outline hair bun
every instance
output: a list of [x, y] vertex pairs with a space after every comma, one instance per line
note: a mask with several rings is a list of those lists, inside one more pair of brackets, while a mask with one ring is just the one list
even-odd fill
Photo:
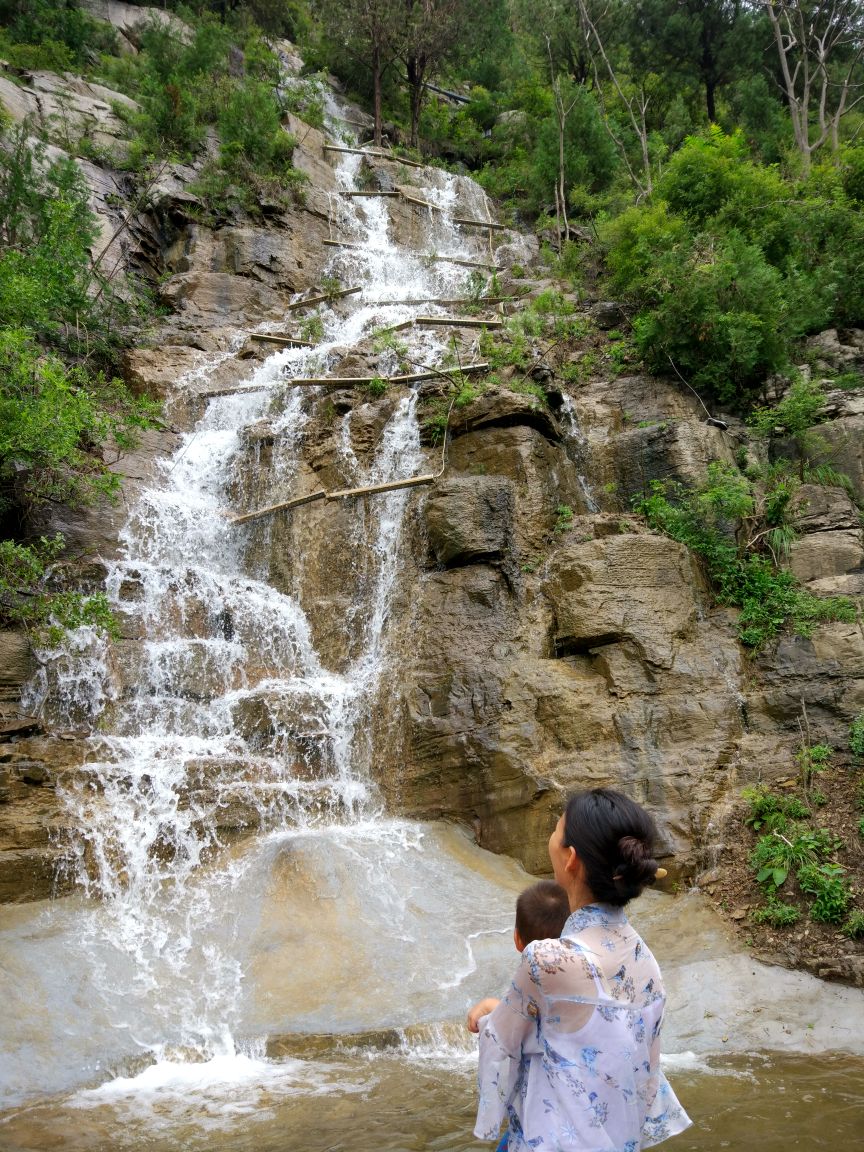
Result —
[[618, 840], [619, 863], [616, 868], [614, 879], [618, 885], [626, 891], [632, 889], [639, 889], [654, 882], [658, 869], [658, 865], [645, 841], [632, 836], [624, 836]]

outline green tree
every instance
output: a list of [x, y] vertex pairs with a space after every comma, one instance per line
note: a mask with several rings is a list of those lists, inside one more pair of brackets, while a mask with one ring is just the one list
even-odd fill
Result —
[[403, 49], [406, 39], [404, 0], [315, 0], [312, 6], [321, 19], [329, 35], [352, 56], [361, 60], [371, 74], [373, 93], [374, 141], [378, 147], [382, 141], [382, 108], [383, 78]]
[[662, 72], [667, 76], [702, 87], [709, 122], [717, 123], [717, 94], [722, 87], [756, 67], [758, 60], [758, 45], [753, 33], [752, 14], [743, 0], [636, 0], [628, 29], [628, 39], [634, 63], [650, 71]]
[[410, 144], [418, 148], [420, 118], [427, 82], [434, 78], [449, 59], [453, 57], [470, 26], [475, 20], [482, 19], [485, 10], [492, 6], [485, 0], [431, 0], [404, 0], [405, 35], [399, 50], [399, 55], [406, 68], [410, 106]]

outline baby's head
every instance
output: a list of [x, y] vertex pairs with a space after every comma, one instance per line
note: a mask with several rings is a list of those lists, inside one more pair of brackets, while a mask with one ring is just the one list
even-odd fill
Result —
[[568, 897], [564, 889], [554, 881], [543, 880], [522, 891], [516, 902], [516, 914], [514, 940], [517, 950], [521, 952], [530, 943], [539, 939], [555, 939], [559, 937], [570, 912]]

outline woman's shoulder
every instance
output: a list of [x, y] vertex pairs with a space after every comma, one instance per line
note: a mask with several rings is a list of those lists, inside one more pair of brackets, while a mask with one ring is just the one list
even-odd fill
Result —
[[569, 937], [537, 940], [526, 946], [522, 959], [522, 965], [528, 969], [533, 983], [540, 985], [545, 984], [561, 975], [568, 976], [577, 972], [592, 979], [595, 974], [589, 951], [579, 940]]

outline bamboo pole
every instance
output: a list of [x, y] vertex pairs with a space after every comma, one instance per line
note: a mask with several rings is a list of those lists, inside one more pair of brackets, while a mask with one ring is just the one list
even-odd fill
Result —
[[320, 491], [303, 497], [299, 497], [247, 513], [228, 517], [229, 522], [233, 524], [241, 524], [273, 513], [280, 510], [293, 508], [330, 498], [328, 492]]
[[374, 197], [398, 197], [402, 194], [397, 190], [389, 190], [385, 191], [381, 190], [356, 191], [348, 190], [344, 190], [340, 193], [346, 197], [351, 198]]
[[434, 483], [435, 478], [434, 474], [429, 474], [373, 485], [334, 491], [327, 494], [328, 501], [351, 498], [363, 495], [385, 492]]
[[383, 334], [401, 331], [413, 326], [416, 322], [413, 318], [378, 330], [378, 335]]
[[257, 341], [261, 341], [289, 346], [312, 348], [316, 346], [314, 342], [309, 341], [294, 337], [275, 334], [257, 333], [248, 333], [250, 338]]
[[464, 226], [474, 226], [486, 229], [499, 230], [504, 231], [509, 230], [509, 226], [497, 222], [485, 221], [479, 219], [459, 218], [453, 217], [453, 224]]
[[402, 157], [393, 155], [382, 150], [373, 150], [325, 144], [322, 150], [332, 152], [353, 154], [357, 154], [373, 158], [382, 159], [412, 167], [421, 168], [426, 167], [422, 163]]
[[483, 297], [478, 299], [464, 297], [451, 299], [441, 298], [409, 298], [398, 300], [369, 301], [370, 303], [380, 307], [401, 306], [399, 305], [412, 306], [427, 304], [448, 307], [453, 307], [461, 305], [496, 305], [513, 301], [517, 297]]
[[[455, 256], [416, 252], [412, 254], [419, 259], [437, 262], [450, 262], [461, 266], [481, 268], [488, 271], [499, 271], [498, 267], [491, 263], [470, 260]], [[323, 239], [322, 245], [364, 251], [374, 254], [386, 254], [385, 250], [372, 249], [361, 243], [328, 239]]]
[[372, 485], [329, 492], [321, 491], [275, 504], [246, 513], [227, 517], [230, 524], [242, 524], [284, 510], [288, 510], [325, 499], [329, 502], [333, 500], [353, 498], [363, 495], [381, 493], [419, 486], [433, 483], [436, 478], [433, 473]]
[[416, 206], [436, 211], [440, 212], [444, 209], [435, 204], [409, 194], [403, 190], [400, 190], [400, 194], [403, 200]]
[[301, 308], [336, 299], [361, 292], [363, 290], [362, 286], [357, 286], [346, 289], [340, 289], [335, 291], [323, 293], [287, 304], [288, 310]]
[[250, 385], [246, 386], [240, 385], [234, 387], [196, 391], [192, 395], [196, 398], [204, 398], [208, 399], [223, 396], [231, 396], [257, 392], [266, 391], [272, 387], [269, 383], [259, 385]]
[[488, 371], [489, 363], [482, 362], [449, 369], [429, 370], [414, 373], [395, 375], [388, 377], [377, 376], [361, 377], [320, 377], [288, 379], [280, 382], [280, 386], [327, 386], [345, 388], [367, 385], [376, 380], [382, 380], [389, 385], [407, 384], [446, 377], [452, 374], [460, 373], [464, 375]]
[[447, 317], [419, 316], [412, 322], [421, 326], [435, 326], [477, 328], [503, 328], [503, 322], [499, 319], [466, 318], [462, 317]]

